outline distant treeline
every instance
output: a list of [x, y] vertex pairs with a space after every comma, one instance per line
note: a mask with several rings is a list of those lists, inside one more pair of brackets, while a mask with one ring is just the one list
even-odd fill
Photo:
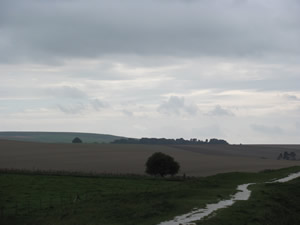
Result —
[[140, 139], [129, 138], [125, 139], [118, 139], [110, 143], [117, 144], [146, 144], [165, 145], [192, 145], [211, 144], [224, 144], [228, 145], [228, 142], [224, 140], [220, 139], [215, 139], [215, 138], [208, 140], [207, 138], [205, 141], [199, 140], [195, 138], [188, 140], [186, 140], [182, 138], [176, 139], [156, 138], [142, 138]]

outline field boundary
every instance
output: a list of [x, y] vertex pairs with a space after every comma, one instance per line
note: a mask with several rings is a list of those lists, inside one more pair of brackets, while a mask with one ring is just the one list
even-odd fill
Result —
[[187, 180], [203, 178], [204, 177], [188, 176], [170, 176], [166, 177], [156, 176], [152, 176], [144, 174], [122, 173], [108, 173], [86, 172], [75, 171], [53, 170], [42, 170], [36, 169], [32, 170], [26, 169], [14, 169], [0, 168], [0, 175], [3, 174], [27, 175], [46, 176], [62, 176], [77, 177], [98, 178], [112, 178], [137, 179], [158, 180], [165, 180], [172, 181], [172, 180], [176, 181]]

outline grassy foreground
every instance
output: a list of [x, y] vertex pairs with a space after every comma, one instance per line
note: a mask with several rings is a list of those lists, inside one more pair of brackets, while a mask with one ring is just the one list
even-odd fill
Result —
[[[299, 166], [285, 169], [255, 173], [232, 173], [220, 174], [204, 178], [174, 179], [157, 179], [145, 177], [135, 177], [131, 176], [125, 177], [86, 177], [26, 174], [0, 173], [0, 224], [14, 225], [23, 224], [43, 225], [52, 224], [92, 225], [96, 224], [107, 225], [127, 224], [152, 225], [171, 219], [175, 216], [188, 212], [195, 207], [203, 207], [208, 203], [216, 202], [220, 199], [225, 199], [237, 191], [235, 189], [238, 184], [253, 182], [262, 182], [286, 176], [291, 173], [300, 171]], [[254, 186], [256, 199], [252, 204], [256, 204], [269, 198], [274, 200], [269, 202], [271, 208], [277, 208], [276, 197], [278, 192], [286, 194], [279, 200], [288, 199], [296, 194], [299, 198], [299, 182], [295, 181], [298, 189], [291, 184], [261, 185]], [[246, 214], [257, 209], [249, 202], [238, 202], [234, 207], [238, 213]], [[221, 211], [220, 215], [225, 213], [224, 217], [227, 221], [231, 216], [226, 214], [228, 209]], [[282, 207], [286, 208], [291, 205], [298, 203], [286, 201]], [[239, 204], [250, 204], [241, 209], [245, 211], [239, 212]], [[205, 224], [226, 224], [224, 223], [209, 223], [207, 220]], [[226, 223], [230, 224], [247, 224], [245, 223]], [[274, 211], [270, 210], [270, 218]], [[219, 216], [211, 219], [218, 220]], [[262, 224], [260, 223], [248, 223], [252, 224]]]
[[247, 225], [293, 225], [300, 224], [300, 178], [284, 183], [274, 183], [253, 185], [250, 189], [252, 190], [252, 194], [249, 200], [236, 202], [232, 207], [220, 210], [214, 215], [198, 222], [197, 225], [242, 225], [240, 224]]

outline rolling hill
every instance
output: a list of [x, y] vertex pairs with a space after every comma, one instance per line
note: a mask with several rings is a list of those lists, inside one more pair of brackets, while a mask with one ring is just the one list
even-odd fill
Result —
[[12, 140], [23, 141], [33, 142], [52, 143], [71, 143], [72, 141], [75, 137], [79, 137], [84, 143], [109, 143], [117, 139], [122, 139], [123, 137], [105, 134], [87, 133], [65, 132], [0, 132], [0, 139]]

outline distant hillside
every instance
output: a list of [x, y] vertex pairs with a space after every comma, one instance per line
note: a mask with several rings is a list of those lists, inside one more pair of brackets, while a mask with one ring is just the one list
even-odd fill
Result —
[[21, 141], [39, 142], [48, 143], [71, 143], [72, 141], [75, 137], [79, 137], [83, 142], [84, 143], [109, 143], [118, 139], [122, 139], [123, 137], [104, 134], [89, 133], [57, 132], [0, 132], [0, 139], [14, 140]]

